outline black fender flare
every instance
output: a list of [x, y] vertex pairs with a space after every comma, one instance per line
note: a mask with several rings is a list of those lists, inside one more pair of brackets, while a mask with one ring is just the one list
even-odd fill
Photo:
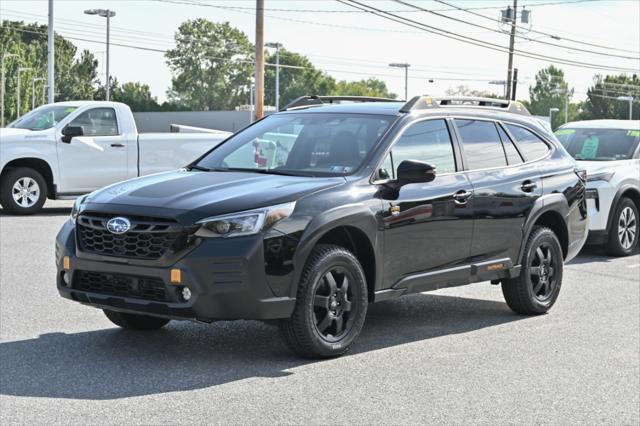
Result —
[[535, 224], [542, 215], [550, 211], [553, 211], [559, 214], [562, 218], [564, 228], [567, 229], [567, 218], [570, 212], [570, 207], [566, 198], [563, 193], [553, 193], [551, 194], [543, 195], [536, 200], [524, 224], [523, 233], [523, 237], [518, 255], [517, 264], [521, 264], [527, 239], [532, 231]]
[[[610, 208], [606, 227], [607, 233], [609, 233], [613, 224], [615, 211], [624, 193], [630, 190], [640, 199], [640, 190], [637, 186], [632, 183], [623, 183], [618, 189], [615, 195]], [[636, 203], [637, 208], [640, 208]]]
[[381, 241], [378, 237], [378, 224], [375, 216], [369, 207], [363, 204], [351, 204], [332, 209], [313, 217], [307, 226], [300, 240], [293, 259], [295, 273], [291, 284], [290, 297], [295, 298], [299, 282], [306, 262], [314, 247], [322, 237], [332, 230], [340, 227], [347, 226], [357, 229], [367, 236], [373, 249], [376, 281], [373, 287], [378, 289], [382, 274], [382, 264], [378, 261]]

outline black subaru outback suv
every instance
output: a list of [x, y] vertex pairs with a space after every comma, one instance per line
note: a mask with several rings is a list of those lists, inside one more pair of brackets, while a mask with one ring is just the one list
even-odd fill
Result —
[[556, 302], [562, 282], [564, 262], [576, 256], [586, 239], [585, 177], [552, 134], [517, 103], [490, 99], [435, 99], [419, 96], [405, 103], [378, 99], [305, 97], [240, 131], [185, 168], [118, 183], [79, 199], [56, 240], [57, 287], [61, 296], [102, 309], [113, 324], [130, 329], [157, 329], [176, 318], [207, 322], [238, 319], [278, 320], [288, 345], [301, 356], [334, 357], [347, 351], [363, 328], [368, 304], [414, 293], [484, 281], [500, 284], [508, 306], [519, 314], [543, 314]]

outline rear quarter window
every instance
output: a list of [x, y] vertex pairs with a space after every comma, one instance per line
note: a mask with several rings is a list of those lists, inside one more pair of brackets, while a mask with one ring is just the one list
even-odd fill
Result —
[[550, 147], [540, 138], [532, 132], [525, 128], [517, 125], [506, 124], [506, 128], [514, 138], [519, 151], [524, 156], [526, 161], [533, 161], [545, 157], [550, 150]]

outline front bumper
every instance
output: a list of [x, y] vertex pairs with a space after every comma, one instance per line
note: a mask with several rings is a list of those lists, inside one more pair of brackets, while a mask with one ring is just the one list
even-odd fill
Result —
[[[61, 296], [85, 304], [104, 309], [178, 319], [185, 319], [209, 322], [217, 320], [256, 319], [260, 320], [286, 318], [292, 314], [295, 303], [293, 298], [276, 296], [267, 283], [263, 250], [263, 239], [260, 235], [227, 239], [207, 239], [171, 265], [143, 264], [107, 256], [87, 256], [76, 250], [74, 225], [69, 221], [63, 227], [56, 238], [57, 287]], [[76, 288], [77, 279], [80, 275], [78, 271], [82, 271], [147, 278], [161, 281], [168, 300], [153, 300], [87, 291]], [[177, 284], [171, 283], [171, 269], [181, 269], [181, 282]], [[191, 297], [187, 302], [180, 297], [181, 290], [185, 285], [191, 292]], [[64, 257], [69, 256], [69, 269], [65, 268]], [[69, 286], [63, 279], [63, 274], [68, 274]]]

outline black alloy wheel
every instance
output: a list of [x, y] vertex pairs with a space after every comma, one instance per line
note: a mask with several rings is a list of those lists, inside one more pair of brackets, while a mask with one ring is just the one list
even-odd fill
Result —
[[353, 283], [354, 279], [351, 275], [344, 267], [334, 267], [325, 274], [316, 288], [314, 298], [314, 320], [317, 332], [326, 340], [330, 342], [334, 342], [340, 340], [353, 326], [354, 320], [357, 316], [358, 306], [351, 303], [354, 298], [354, 292], [358, 290], [349, 286], [350, 281]]
[[556, 266], [552, 248], [550, 243], [544, 242], [539, 245], [534, 254], [530, 259], [529, 271], [532, 290], [534, 297], [541, 302], [546, 302], [553, 294], [557, 284], [555, 273]]

